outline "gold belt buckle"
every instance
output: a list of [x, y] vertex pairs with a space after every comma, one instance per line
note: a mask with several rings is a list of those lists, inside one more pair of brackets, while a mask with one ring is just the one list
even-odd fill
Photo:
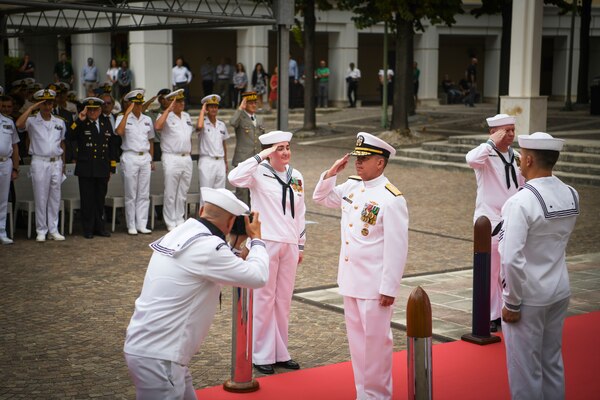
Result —
[[144, 152], [138, 152], [139, 157], [140, 156], [144, 155]]
[[52, 157], [48, 160], [51, 162], [52, 162], [56, 161], [56, 157]]

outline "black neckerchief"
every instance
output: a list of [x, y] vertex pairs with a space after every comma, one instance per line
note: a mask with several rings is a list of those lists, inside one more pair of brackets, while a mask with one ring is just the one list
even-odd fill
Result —
[[294, 201], [293, 190], [290, 184], [291, 181], [293, 168], [290, 165], [287, 171], [287, 178], [286, 176], [287, 183], [281, 180], [281, 179], [271, 165], [267, 163], [262, 163], [261, 165], [270, 170], [274, 177], [275, 177], [282, 187], [282, 202], [283, 214], [286, 215], [286, 189], [289, 194], [290, 200], [290, 205], [291, 215], [293, 219], [295, 216]]
[[201, 217], [200, 216], [199, 221], [206, 226], [206, 228], [210, 231], [212, 235], [218, 236], [220, 238], [225, 241], [225, 236], [223, 232], [212, 223], [206, 219]]
[[509, 161], [506, 160], [502, 154], [497, 148], [495, 144], [491, 144], [494, 150], [500, 158], [503, 163], [505, 167], [505, 175], [506, 179], [507, 189], [510, 189], [511, 184], [510, 181], [511, 175], [514, 182], [516, 188], [518, 188], [518, 183], [515, 169], [513, 164], [515, 156], [512, 148], [509, 147], [508, 151], [509, 155]]

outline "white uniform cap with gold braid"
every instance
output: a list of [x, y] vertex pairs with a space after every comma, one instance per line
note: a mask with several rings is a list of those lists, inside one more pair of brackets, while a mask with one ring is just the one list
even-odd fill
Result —
[[144, 103], [144, 98], [145, 90], [141, 89], [135, 89], [126, 94], [124, 97], [125, 100], [135, 103]]
[[235, 197], [235, 195], [229, 190], [222, 188], [215, 189], [207, 187], [201, 187], [201, 191], [202, 199], [207, 203], [215, 205], [236, 216], [246, 214], [250, 211], [247, 205]]
[[498, 114], [493, 117], [487, 118], [486, 119], [486, 123], [487, 121], [489, 127], [496, 127], [508, 125], [515, 125], [516, 121], [515, 117], [514, 116], [510, 116], [506, 114]]
[[293, 135], [291, 132], [282, 131], [276, 130], [259, 136], [258, 138], [262, 145], [270, 145], [283, 142], [290, 142]]
[[38, 101], [45, 100], [54, 100], [56, 96], [56, 92], [52, 90], [48, 89], [44, 89], [38, 91], [34, 93], [33, 98]]
[[87, 97], [82, 100], [82, 104], [84, 107], [91, 108], [97, 108], [104, 104], [104, 101], [99, 98], [95, 97]]
[[350, 155], [358, 156], [379, 155], [388, 158], [396, 154], [395, 148], [381, 139], [367, 132], [359, 132], [357, 135], [357, 139], [354, 151], [351, 152]]
[[176, 100], [185, 99], [184, 90], [183, 88], [170, 92], [169, 94], [165, 95], [165, 99], [171, 100], [175, 99]]
[[519, 135], [518, 140], [519, 146], [524, 149], [537, 150], [546, 150], [561, 151], [566, 140], [553, 138], [550, 134], [543, 132], [536, 132], [529, 135]]
[[219, 95], [215, 94], [211, 94], [209, 95], [204, 97], [201, 101], [202, 104], [206, 104], [205, 103], [208, 105], [214, 104], [215, 105], [219, 105], [221, 98]]

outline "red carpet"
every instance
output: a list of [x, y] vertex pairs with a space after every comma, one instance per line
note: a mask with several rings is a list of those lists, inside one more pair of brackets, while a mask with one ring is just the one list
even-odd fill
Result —
[[[509, 394], [505, 355], [503, 342], [485, 346], [479, 346], [460, 341], [433, 345], [433, 396], [436, 400], [445, 399], [510, 399]], [[254, 393], [238, 394], [225, 392], [220, 386], [198, 390], [197, 395], [199, 400], [253, 400], [257, 399], [266, 400], [276, 399], [297, 400], [342, 400], [355, 399], [355, 394], [351, 364], [347, 362], [327, 366], [279, 374], [258, 379], [260, 383], [260, 390]], [[600, 312], [586, 314], [567, 318], [563, 335], [563, 350], [566, 380], [566, 400], [587, 400], [600, 397], [600, 338], [597, 333], [600, 329]], [[407, 399], [407, 374], [406, 351], [394, 353], [394, 399]]]

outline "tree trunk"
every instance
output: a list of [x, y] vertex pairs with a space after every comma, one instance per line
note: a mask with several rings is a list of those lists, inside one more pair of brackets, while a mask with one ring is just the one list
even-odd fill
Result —
[[582, 3], [581, 19], [580, 34], [580, 47], [579, 66], [577, 92], [577, 96], [576, 103], [581, 104], [588, 104], [589, 100], [588, 91], [589, 69], [589, 45], [590, 33], [591, 11], [591, 6], [592, 0], [583, 0]]
[[315, 81], [314, 77], [315, 65], [315, 47], [314, 49], [315, 39], [316, 22], [315, 13], [315, 0], [305, 0], [303, 9], [304, 19], [303, 28], [305, 69], [304, 70], [305, 79], [304, 86], [304, 121], [303, 130], [312, 131], [316, 130], [315, 88]]
[[412, 70], [413, 48], [413, 35], [414, 35], [412, 23], [404, 20], [396, 14], [395, 25], [395, 58], [396, 62], [395, 69], [394, 94], [393, 100], [392, 119], [390, 128], [393, 130], [399, 130], [404, 134], [410, 134], [408, 122], [409, 98], [413, 98], [413, 74]]
[[[508, 95], [510, 78], [510, 58], [511, 36], [512, 14], [512, 1], [506, 1], [502, 6], [502, 28], [501, 47], [500, 60], [499, 83], [499, 96], [504, 96]], [[498, 98], [497, 111], [499, 114], [500, 104], [500, 98]]]

